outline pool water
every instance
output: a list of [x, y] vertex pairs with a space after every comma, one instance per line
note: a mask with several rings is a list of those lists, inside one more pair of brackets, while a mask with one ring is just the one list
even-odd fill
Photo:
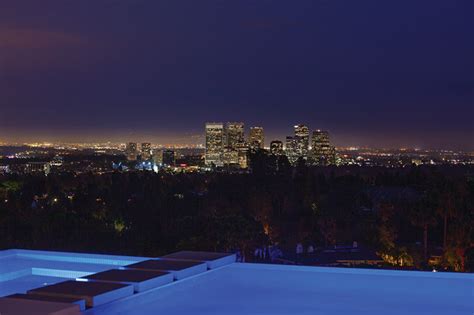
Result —
[[24, 293], [31, 289], [85, 276], [98, 272], [115, 268], [144, 260], [144, 257], [132, 257], [101, 255], [37, 251], [23, 250], [7, 250], [5, 251], [0, 251], [0, 297], [16, 293]]

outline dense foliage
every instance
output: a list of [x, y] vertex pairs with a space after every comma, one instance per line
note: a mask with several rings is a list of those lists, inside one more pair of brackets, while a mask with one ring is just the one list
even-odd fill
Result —
[[375, 248], [388, 264], [401, 267], [426, 268], [429, 263], [457, 271], [473, 271], [474, 219], [474, 182], [471, 176], [473, 169], [466, 167], [414, 167], [396, 169], [347, 167], [307, 168], [303, 162], [292, 168], [285, 160], [262, 154], [253, 157], [251, 174], [208, 173], [204, 174], [176, 174], [144, 172], [119, 172], [100, 174], [80, 174], [66, 173], [43, 175], [0, 175], [0, 248], [27, 248], [148, 255], [158, 255], [178, 249], [189, 248], [204, 250], [240, 250], [249, 256], [256, 246], [278, 243], [282, 248], [293, 248], [297, 242], [311, 242], [319, 246], [357, 242]]

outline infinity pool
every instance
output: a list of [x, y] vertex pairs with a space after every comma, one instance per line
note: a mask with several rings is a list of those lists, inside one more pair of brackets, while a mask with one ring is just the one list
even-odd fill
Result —
[[98, 272], [145, 260], [148, 258], [140, 257], [116, 256], [88, 254], [69, 253], [23, 250], [6, 250], [0, 252], [0, 297], [16, 293], [24, 293], [28, 290], [67, 280], [86, 276]]
[[[348, 269], [233, 263], [226, 265], [107, 303], [84, 310], [83, 314], [109, 315], [116, 314], [340, 314], [381, 314], [474, 315], [474, 274], [466, 274]], [[128, 265], [148, 259], [144, 257], [131, 257], [21, 251], [10, 251], [10, 253], [0, 252], [0, 297], [41, 286], [45, 283], [55, 283], [84, 276], [96, 272]]]

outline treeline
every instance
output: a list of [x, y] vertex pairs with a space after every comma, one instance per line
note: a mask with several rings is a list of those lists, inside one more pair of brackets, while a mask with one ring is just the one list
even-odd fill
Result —
[[297, 242], [309, 242], [321, 247], [356, 242], [376, 249], [388, 265], [424, 269], [431, 264], [441, 268], [458, 271], [473, 271], [474, 187], [471, 167], [418, 167], [394, 169], [377, 168], [341, 167], [308, 168], [301, 162], [293, 168], [284, 160], [260, 153], [252, 159], [252, 174], [209, 173], [203, 174], [175, 174], [144, 172], [134, 172], [76, 175], [72, 173], [51, 174], [47, 176], [33, 175], [1, 175], [0, 180], [0, 246], [4, 248], [24, 248], [113, 253], [154, 256], [180, 249], [215, 250], [239, 250], [248, 256], [259, 245], [277, 244], [283, 248], [293, 248]]

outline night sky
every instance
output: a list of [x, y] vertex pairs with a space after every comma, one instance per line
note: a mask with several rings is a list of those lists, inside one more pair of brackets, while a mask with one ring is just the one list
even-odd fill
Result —
[[243, 121], [248, 125], [261, 125], [266, 129], [267, 141], [291, 134], [294, 123], [306, 123], [311, 129], [322, 128], [330, 131], [337, 145], [408, 146], [474, 149], [474, 0], [307, 0], [285, 1], [245, 0], [229, 1], [187, 0], [0, 0], [0, 141], [65, 140], [153, 141], [157, 143], [196, 141], [190, 136], [202, 134], [205, 121]]

